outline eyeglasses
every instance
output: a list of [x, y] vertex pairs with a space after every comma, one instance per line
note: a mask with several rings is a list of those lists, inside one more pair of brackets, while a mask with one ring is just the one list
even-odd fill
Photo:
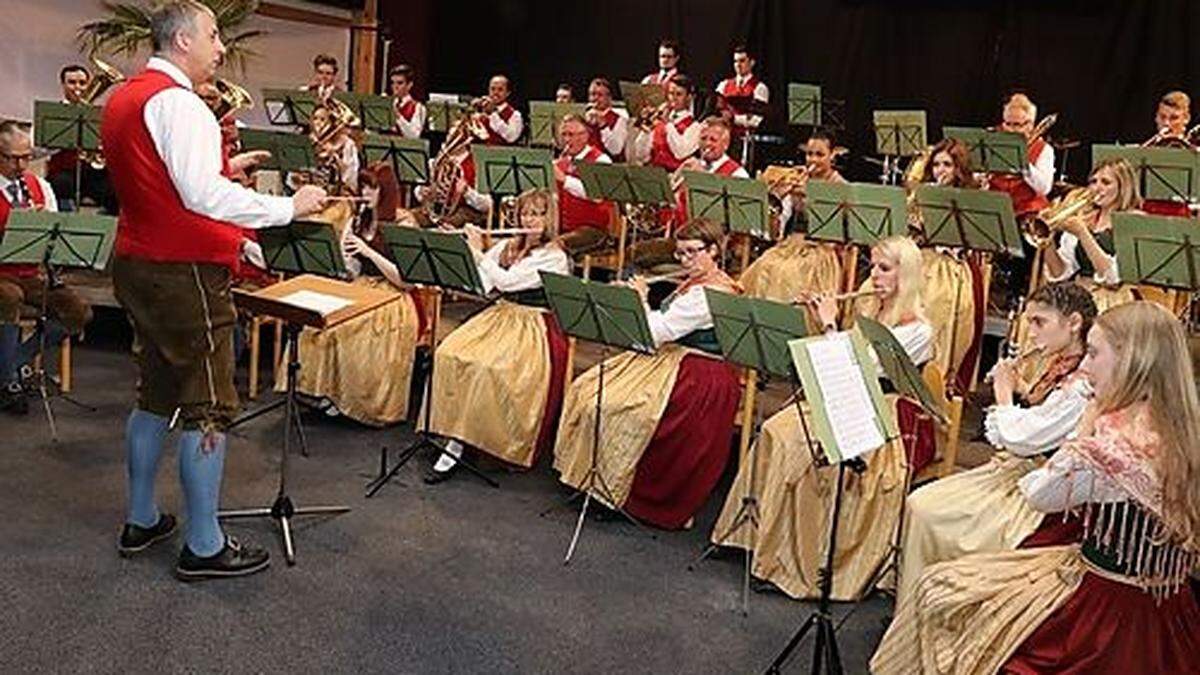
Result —
[[707, 250], [707, 247], [702, 246], [698, 247], [694, 247], [678, 246], [674, 252], [674, 256], [677, 260], [681, 260], [694, 257], [699, 255]]
[[32, 153], [28, 153], [17, 155], [4, 152], [0, 152], [0, 159], [13, 162], [27, 162], [32, 161], [33, 157]]

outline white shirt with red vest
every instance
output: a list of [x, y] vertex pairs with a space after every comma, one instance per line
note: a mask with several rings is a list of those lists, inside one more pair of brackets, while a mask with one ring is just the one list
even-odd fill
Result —
[[653, 84], [665, 86], [667, 84], [680, 74], [677, 67], [669, 69], [661, 69], [655, 72], [649, 74], [642, 78], [641, 84]]
[[515, 143], [519, 138], [523, 130], [523, 118], [520, 112], [506, 101], [498, 106], [487, 118], [486, 124], [489, 137], [487, 143], [493, 145], [509, 145]]
[[565, 174], [564, 179], [558, 186], [560, 218], [560, 230], [565, 234], [581, 227], [589, 226], [603, 229], [607, 227], [612, 217], [611, 207], [609, 203], [588, 198], [584, 185], [579, 176], [578, 163], [611, 163], [611, 158], [597, 147], [589, 145], [574, 156], [561, 156], [555, 160], [556, 166]]
[[730, 177], [743, 178], [750, 178], [749, 174], [741, 164], [724, 153], [722, 156], [711, 162], [701, 159], [704, 169], [708, 173]]
[[[746, 76], [737, 76], [723, 80], [715, 88], [716, 93], [726, 98], [751, 98], [763, 104], [769, 103], [769, 88], [754, 75], [750, 74]], [[738, 113], [734, 114], [734, 123], [737, 127], [746, 128], [756, 128], [762, 123], [762, 116]]]
[[208, 107], [192, 90], [192, 83], [178, 67], [163, 58], [151, 57], [144, 71], [130, 78], [109, 96], [102, 117], [101, 136], [104, 147], [122, 149], [106, 158], [114, 186], [121, 204], [115, 255], [157, 262], [217, 263], [237, 268], [244, 236], [240, 229], [283, 225], [291, 221], [295, 212], [290, 198], [261, 195], [222, 176], [222, 142], [220, 126]]
[[639, 129], [634, 132], [629, 145], [630, 159], [635, 163], [660, 166], [669, 171], [674, 171], [688, 158], [694, 156], [699, 149], [701, 125], [696, 122], [690, 111], [685, 110], [673, 112], [668, 120], [658, 122], [649, 133]]
[[[26, 172], [17, 180], [0, 175], [0, 225], [0, 239], [2, 239], [9, 217], [14, 208], [53, 211], [58, 211], [56, 196], [48, 182], [30, 172]], [[0, 265], [0, 276], [21, 277], [31, 277], [39, 275], [38, 265], [12, 264], [10, 265]], [[14, 203], [14, 197], [20, 201]]]
[[1008, 193], [1012, 199], [1015, 214], [1020, 215], [1039, 211], [1049, 205], [1047, 197], [1054, 184], [1055, 166], [1055, 156], [1053, 147], [1040, 138], [1028, 147], [1029, 161], [1020, 175], [994, 174], [989, 181], [989, 189]]
[[600, 124], [595, 126], [589, 124], [589, 143], [604, 150], [612, 157], [620, 157], [624, 154], [628, 135], [628, 127], [629, 119], [627, 111], [610, 108], [600, 114]]
[[427, 113], [425, 105], [417, 101], [410, 96], [406, 96], [402, 99], [395, 100], [393, 104], [395, 111], [395, 129], [402, 137], [412, 139], [420, 138], [425, 128]]

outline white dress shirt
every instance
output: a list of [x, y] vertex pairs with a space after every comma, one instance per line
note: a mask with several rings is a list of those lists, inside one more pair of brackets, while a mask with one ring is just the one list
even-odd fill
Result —
[[571, 263], [566, 251], [555, 245], [547, 245], [535, 249], [507, 269], [500, 264], [501, 256], [508, 240], [500, 240], [490, 247], [478, 263], [479, 273], [485, 292], [489, 293], [494, 290], [503, 293], [510, 293], [540, 288], [542, 284], [539, 272], [546, 271], [561, 274], [570, 274]]
[[[733, 119], [735, 125], [740, 127], [757, 128], [763, 120], [762, 115], [735, 114]], [[765, 104], [769, 102], [769, 87], [759, 80], [752, 93], [752, 99]], [[739, 90], [752, 75], [731, 77], [735, 85]], [[731, 80], [725, 80], [718, 84], [715, 90], [717, 94], [723, 94], [725, 85]]]
[[713, 322], [703, 285], [696, 285], [671, 300], [665, 309], [653, 310], [646, 306], [648, 324], [656, 347], [678, 340], [695, 331], [712, 328]]
[[[587, 198], [586, 189], [580, 177], [571, 175], [566, 175], [564, 179], [564, 190], [576, 197], [583, 198]], [[581, 152], [573, 156], [572, 160], [576, 165], [586, 162], [586, 158], [590, 150], [590, 146], [586, 146]], [[612, 160], [608, 155], [602, 152], [597, 158], [590, 161], [600, 164], [611, 164]]]
[[1068, 446], [1056, 454], [1043, 466], [1030, 472], [1019, 480], [1018, 487], [1035, 510], [1045, 513], [1058, 513], [1089, 503], [1117, 502], [1129, 500], [1131, 496], [1109, 477], [1100, 471], [1091, 463], [1083, 459]]
[[[1080, 250], [1079, 239], [1071, 232], [1063, 231], [1060, 235], [1057, 252], [1064, 265], [1062, 275], [1054, 276], [1047, 271], [1047, 281], [1056, 282], [1072, 279], [1079, 271], [1080, 267], [1077, 256], [1087, 254]], [[1104, 274], [1100, 273], [1098, 266], [1094, 266], [1097, 270], [1092, 279], [1098, 284], [1113, 286], [1121, 283], [1121, 279], [1116, 256], [1105, 253], [1105, 257], [1109, 260], [1108, 272]]]
[[[41, 177], [30, 173], [34, 177], [41, 189], [45, 200], [44, 211], [58, 212], [57, 198], [50, 184]], [[11, 195], [12, 185], [16, 182], [0, 174], [0, 194], [9, 205], [13, 207], [12, 193]], [[29, 193], [26, 186], [22, 183], [21, 188], [25, 193], [26, 208], [33, 208], [33, 195]]]
[[1086, 378], [1074, 376], [1051, 392], [1041, 404], [1026, 408], [1014, 405], [994, 406], [988, 410], [984, 420], [985, 437], [992, 446], [1021, 457], [1033, 457], [1056, 449], [1071, 437], [1089, 401], [1091, 390]]
[[[727, 154], [724, 154], [713, 162], [704, 161], [704, 169], [709, 173], [716, 174], [723, 165], [733, 161]], [[744, 167], [740, 166], [731, 174], [732, 177], [743, 178], [749, 178], [749, 174]]]
[[499, 108], [491, 113], [487, 118], [487, 123], [491, 130], [509, 143], [515, 143], [520, 136], [523, 130], [523, 119], [521, 113], [514, 107], [507, 103], [504, 105], [511, 109], [512, 113], [507, 121], [501, 117]]
[[628, 126], [629, 120], [627, 111], [620, 109], [612, 109], [617, 118], [612, 127], [601, 127], [599, 134], [604, 150], [611, 155], [620, 155], [625, 151], [628, 135]]
[[1038, 194], [1043, 196], [1048, 195], [1054, 185], [1055, 167], [1055, 156], [1053, 147], [1046, 143], [1035, 163], [1028, 163], [1022, 172], [1023, 181], [1028, 185]]
[[181, 86], [167, 88], [155, 94], [146, 102], [143, 113], [146, 127], [185, 208], [206, 217], [251, 229], [283, 225], [292, 220], [294, 212], [292, 199], [259, 194], [236, 183], [221, 175], [221, 130], [209, 107], [192, 90], [192, 83], [180, 69], [165, 59], [152, 56], [146, 68], [165, 73]]
[[[402, 137], [413, 139], [420, 138], [425, 128], [427, 113], [426, 107], [421, 102], [413, 101], [412, 96], [405, 96], [396, 106], [395, 127]], [[399, 112], [400, 108], [410, 101], [414, 102], [414, 111], [411, 119], [406, 120]]]
[[[694, 156], [699, 149], [700, 145], [701, 124], [694, 121], [681, 133], [676, 127], [676, 123], [685, 118], [691, 116], [691, 112], [685, 110], [673, 112], [665, 123], [666, 138], [668, 146], [673, 156], [679, 161]], [[636, 163], [643, 164], [650, 160], [652, 152], [652, 146], [654, 130], [646, 131], [639, 128], [635, 130], [631, 136], [630, 147], [630, 158]]]

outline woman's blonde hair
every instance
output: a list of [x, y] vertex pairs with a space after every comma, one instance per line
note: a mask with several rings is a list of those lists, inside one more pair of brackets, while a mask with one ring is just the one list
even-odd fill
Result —
[[[882, 304], [878, 298], [872, 296], [858, 303], [858, 313], [871, 317], [885, 325], [891, 327], [913, 320], [925, 320], [923, 293], [924, 280], [923, 261], [920, 249], [909, 237], [897, 235], [878, 240], [872, 248], [895, 261], [898, 268], [897, 294], [894, 302], [885, 312], [882, 308]], [[863, 285], [864, 289], [873, 288], [869, 279]]]
[[1118, 188], [1118, 193], [1114, 211], [1122, 212], [1140, 208], [1142, 203], [1142, 198], [1136, 174], [1131, 165], [1125, 159], [1113, 157], [1103, 160], [1096, 165], [1089, 175], [1089, 179], [1104, 170], [1109, 170], [1115, 178]]
[[1200, 405], [1188, 341], [1182, 324], [1171, 312], [1152, 302], [1138, 301], [1115, 306], [1096, 318], [1095, 326], [1116, 352], [1116, 364], [1107, 390], [1097, 393], [1097, 405], [1101, 413], [1119, 410], [1137, 403], [1147, 403], [1152, 424], [1162, 443], [1157, 465], [1162, 483], [1164, 512], [1167, 523], [1184, 542], [1196, 546], [1200, 533]]
[[517, 197], [515, 211], [517, 222], [515, 226], [520, 227], [521, 215], [527, 205], [535, 203], [541, 203], [546, 208], [546, 224], [539, 241], [543, 244], [549, 243], [558, 237], [559, 229], [559, 215], [556, 191], [547, 189], [531, 189], [522, 193]]

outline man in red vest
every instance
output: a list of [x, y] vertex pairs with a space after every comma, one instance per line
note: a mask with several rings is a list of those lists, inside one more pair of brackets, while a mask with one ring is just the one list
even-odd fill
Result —
[[424, 131], [427, 113], [425, 105], [412, 97], [411, 92], [413, 85], [413, 68], [406, 64], [401, 64], [392, 68], [389, 72], [390, 89], [394, 100], [395, 118], [395, 131], [405, 138], [415, 139], [421, 137]]
[[680, 75], [678, 64], [680, 56], [680, 48], [676, 41], [664, 38], [660, 42], [658, 48], [658, 58], [659, 69], [643, 77], [641, 81], [642, 84], [657, 84], [665, 87], [668, 83]]
[[[1015, 214], [1019, 217], [1034, 214], [1049, 205], [1047, 197], [1053, 186], [1055, 170], [1054, 150], [1043, 138], [1031, 139], [1028, 148], [1028, 162], [1019, 174], [993, 174], [989, 180], [989, 189], [1007, 192], [1012, 200]], [[1001, 127], [1002, 131], [1018, 133], [1030, 138], [1036, 122], [1037, 108], [1025, 94], [1013, 94], [1004, 106]]]
[[[1147, 144], [1152, 147], [1185, 147], [1192, 142], [1187, 138], [1188, 126], [1190, 122], [1190, 97], [1183, 91], [1171, 91], [1161, 97], [1156, 108], [1155, 121], [1157, 132]], [[1187, 202], [1167, 199], [1143, 199], [1142, 208], [1148, 214], [1181, 217], [1188, 217], [1190, 213]]]
[[523, 116], [509, 102], [511, 91], [511, 85], [507, 76], [498, 73], [490, 79], [487, 98], [491, 109], [490, 112], [481, 112], [476, 114], [488, 133], [487, 145], [511, 145], [517, 142], [523, 132]]
[[573, 114], [564, 117], [560, 124], [559, 135], [564, 152], [553, 162], [558, 191], [561, 243], [572, 255], [587, 251], [601, 245], [607, 240], [608, 226], [612, 219], [612, 204], [588, 198], [583, 182], [579, 176], [578, 165], [582, 163], [611, 163], [611, 158], [601, 150], [590, 143], [589, 129], [583, 117]]
[[194, 0], [173, 0], [158, 7], [150, 16], [154, 55], [141, 73], [131, 77], [110, 96], [102, 115], [101, 136], [121, 205], [112, 271], [115, 294], [134, 325], [139, 376], [137, 404], [125, 427], [129, 506], [117, 548], [123, 556], [133, 555], [174, 534], [176, 518], [159, 510], [154, 495], [154, 483], [165, 437], [175, 419], [182, 428], [178, 446], [180, 480], [188, 514], [185, 540], [175, 571], [180, 580], [194, 580], [245, 575], [264, 569], [270, 562], [266, 550], [239, 544], [221, 531], [217, 514], [228, 425], [239, 407], [233, 380], [233, 330], [236, 319], [230, 296], [231, 272], [245, 260], [261, 259], [261, 253], [242, 230], [281, 225], [320, 209], [326, 196], [323, 188], [304, 186], [291, 198], [262, 196], [223, 177], [221, 133], [217, 120], [192, 88], [212, 77], [225, 52], [212, 11]]
[[[0, 411], [24, 414], [28, 412], [28, 405], [19, 372], [31, 362], [37, 351], [41, 336], [36, 334], [21, 343], [19, 321], [22, 306], [41, 307], [44, 298], [50, 317], [45, 327], [47, 345], [57, 345], [66, 334], [78, 335], [91, 318], [91, 307], [74, 291], [60, 284], [51, 284], [36, 265], [10, 264], [0, 266]], [[12, 210], [58, 210], [55, 194], [48, 182], [30, 172], [28, 166], [33, 151], [30, 136], [13, 121], [0, 122], [0, 240]]]
[[691, 82], [686, 75], [677, 75], [668, 83], [666, 100], [668, 111], [666, 115], [656, 120], [650, 130], [636, 129], [632, 134], [629, 144], [630, 160], [636, 163], [660, 166], [670, 172], [675, 171], [688, 158], [694, 156], [699, 148], [700, 138], [700, 129], [691, 112], [692, 105]]
[[590, 144], [605, 151], [609, 156], [619, 161], [623, 160], [628, 133], [628, 114], [623, 110], [618, 110], [613, 107], [612, 88], [611, 82], [602, 76], [592, 80], [588, 88], [588, 96], [589, 104], [585, 116], [590, 132]]
[[769, 88], [754, 75], [753, 70], [755, 62], [746, 47], [739, 45], [733, 51], [734, 76], [721, 81], [715, 88], [715, 92], [720, 96], [731, 116], [733, 124], [733, 136], [739, 138], [745, 133], [754, 131], [762, 122], [762, 116], [745, 111], [746, 103], [751, 100], [766, 105], [769, 101]]

